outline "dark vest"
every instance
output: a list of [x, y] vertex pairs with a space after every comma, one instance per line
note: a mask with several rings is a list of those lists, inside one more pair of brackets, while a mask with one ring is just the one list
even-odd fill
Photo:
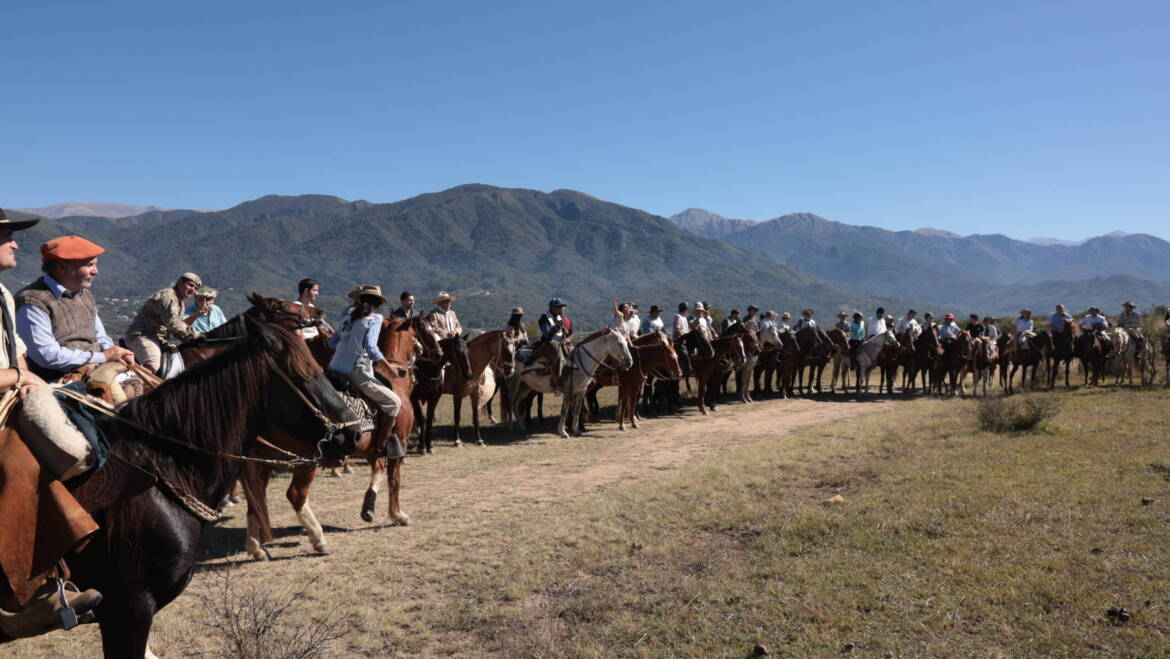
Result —
[[[49, 288], [42, 277], [18, 292], [15, 297], [16, 307], [31, 305], [44, 311], [49, 317], [54, 337], [63, 348], [99, 352], [101, 348], [97, 341], [95, 320], [97, 311], [96, 302], [91, 292], [87, 288], [72, 297], [67, 297], [68, 293], [57, 299]], [[28, 361], [31, 370], [46, 379], [58, 379], [64, 372], [49, 370], [35, 363], [31, 357]]]

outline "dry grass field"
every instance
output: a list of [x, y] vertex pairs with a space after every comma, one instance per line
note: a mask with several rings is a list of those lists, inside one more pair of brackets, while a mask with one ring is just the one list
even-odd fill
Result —
[[[257, 633], [287, 648], [296, 636], [326, 628], [342, 635], [326, 647], [328, 655], [748, 656], [759, 643], [775, 656], [882, 656], [1161, 655], [1170, 647], [1170, 554], [1165, 539], [1170, 519], [1170, 454], [1162, 427], [1170, 394], [1166, 389], [1101, 389], [1032, 394], [1059, 402], [1056, 416], [1031, 433], [995, 434], [979, 429], [974, 400], [828, 397], [724, 406], [707, 419], [692, 412], [645, 422], [642, 430], [617, 433], [609, 410], [586, 437], [561, 441], [544, 431], [522, 439], [492, 428], [486, 447], [451, 448], [440, 426], [439, 454], [407, 460], [404, 505], [414, 524], [398, 527], [362, 522], [357, 514], [367, 473], [318, 480], [311, 501], [332, 542], [330, 555], [315, 555], [282, 498], [284, 477], [271, 487], [277, 533], [272, 562], [250, 562], [243, 553], [243, 509], [237, 506], [204, 534], [206, 558], [187, 592], [157, 617], [151, 647], [162, 657], [221, 651], [233, 635]], [[92, 627], [3, 647], [17, 656], [93, 656], [99, 643]], [[241, 612], [275, 608], [271, 600], [301, 595], [267, 628]], [[1128, 621], [1106, 615], [1113, 607], [1126, 607]]]

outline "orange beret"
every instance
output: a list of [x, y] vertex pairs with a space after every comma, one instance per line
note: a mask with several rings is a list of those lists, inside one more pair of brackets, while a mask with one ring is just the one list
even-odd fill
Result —
[[87, 260], [95, 257], [105, 252], [105, 249], [94, 243], [79, 236], [71, 235], [56, 238], [45, 243], [41, 247], [42, 257], [46, 260]]

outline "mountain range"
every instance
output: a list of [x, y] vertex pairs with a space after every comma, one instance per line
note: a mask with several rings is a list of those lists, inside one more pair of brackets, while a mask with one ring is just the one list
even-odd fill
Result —
[[229, 315], [244, 309], [248, 292], [293, 298], [297, 281], [308, 276], [322, 282], [322, 307], [334, 318], [346, 305], [345, 293], [359, 284], [378, 283], [392, 301], [404, 289], [415, 293], [423, 310], [438, 291], [448, 290], [459, 298], [455, 306], [468, 327], [501, 325], [513, 305], [526, 307], [531, 322], [554, 295], [567, 300], [571, 314], [588, 329], [607, 321], [612, 297], [639, 301], [644, 315], [654, 303], [670, 314], [680, 300], [705, 299], [724, 309], [754, 302], [764, 309], [797, 311], [811, 305], [823, 320], [837, 310], [871, 309], [880, 304], [897, 313], [910, 306], [944, 311], [1013, 314], [1021, 305], [1044, 311], [1059, 301], [1078, 311], [1094, 303], [1111, 312], [1125, 298], [1133, 298], [1142, 310], [1170, 299], [1170, 243], [1145, 234], [1100, 236], [1075, 245], [1043, 245], [996, 235], [961, 236], [935, 230], [895, 231], [832, 222], [811, 213], [790, 214], [763, 222], [730, 219], [694, 208], [668, 219], [569, 190], [548, 192], [471, 184], [390, 203], [351, 201], [327, 195], [266, 196], [215, 212], [157, 209], [119, 218], [86, 215], [49, 218], [17, 236], [23, 247], [17, 269], [4, 274], [4, 283], [14, 290], [40, 275], [36, 246], [53, 237], [77, 232], [106, 247], [96, 288], [105, 322], [115, 332], [121, 331], [144, 298], [191, 270], [222, 292], [218, 302]]
[[1075, 243], [1023, 241], [996, 234], [963, 236], [938, 230], [896, 231], [834, 222], [810, 213], [793, 213], [762, 222], [729, 221], [709, 211], [690, 209], [670, 218], [697, 235], [720, 231], [724, 240], [795, 266], [824, 279], [869, 291], [1003, 314], [1025, 306], [1046, 309], [1061, 301], [1071, 309], [1083, 309], [1092, 304], [1111, 310], [1129, 296], [1142, 308], [1170, 300], [1170, 243], [1152, 235], [1115, 232]]
[[[455, 307], [467, 326], [501, 326], [513, 305], [525, 306], [532, 321], [553, 295], [567, 299], [570, 312], [587, 329], [607, 321], [612, 297], [638, 301], [644, 315], [654, 303], [671, 313], [680, 300], [707, 299], [724, 309], [753, 302], [761, 307], [794, 310], [817, 304], [823, 311], [874, 306], [880, 299], [839, 284], [830, 284], [795, 267], [726, 242], [696, 237], [664, 218], [569, 190], [543, 192], [472, 184], [385, 204], [346, 200], [326, 195], [266, 196], [218, 212], [156, 211], [117, 220], [87, 216], [47, 219], [17, 237], [29, 248], [59, 234], [80, 233], [107, 248], [95, 288], [110, 324], [117, 329], [147, 295], [172, 282], [179, 273], [192, 270], [221, 292], [219, 303], [228, 314], [243, 309], [245, 295], [254, 290], [270, 296], [293, 297], [297, 280], [309, 276], [321, 282], [324, 308], [334, 317], [345, 307], [345, 293], [359, 284], [378, 283], [393, 301], [402, 289], [412, 290], [425, 310], [440, 289], [457, 295]], [[20, 254], [18, 269], [3, 277], [10, 289], [36, 278], [39, 264], [34, 248]]]
[[58, 219], [66, 217], [80, 216], [95, 217], [114, 219], [137, 215], [153, 211], [164, 211], [172, 209], [156, 206], [141, 206], [103, 202], [66, 202], [38, 208], [23, 208], [13, 209], [44, 218]]

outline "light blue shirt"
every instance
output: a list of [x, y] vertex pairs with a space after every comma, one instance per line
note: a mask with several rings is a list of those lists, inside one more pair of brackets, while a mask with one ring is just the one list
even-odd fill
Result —
[[376, 344], [384, 318], [380, 314], [372, 313], [355, 321], [347, 314], [341, 323], [337, 332], [330, 337], [330, 346], [336, 350], [329, 364], [329, 369], [347, 375], [353, 371], [364, 358], [374, 362], [385, 358]]
[[1050, 326], [1057, 331], [1064, 331], [1066, 323], [1072, 320], [1072, 316], [1067, 313], [1054, 313], [1050, 318]]
[[[221, 309], [216, 304], [211, 304], [208, 314], [200, 316], [191, 325], [192, 328], [202, 333], [207, 333], [227, 322], [225, 316]], [[187, 314], [194, 313], [194, 308]]]
[[[27, 347], [27, 356], [41, 367], [57, 371], [69, 371], [79, 366], [89, 363], [103, 363], [107, 360], [102, 352], [71, 349], [61, 346], [55, 338], [50, 318], [44, 310], [30, 305], [24, 305], [17, 310], [15, 320], [16, 330]], [[102, 350], [112, 347], [114, 343], [107, 334], [99, 315], [95, 314], [95, 333], [98, 343]], [[46, 273], [41, 277], [57, 300], [64, 295], [72, 295], [62, 285]]]

